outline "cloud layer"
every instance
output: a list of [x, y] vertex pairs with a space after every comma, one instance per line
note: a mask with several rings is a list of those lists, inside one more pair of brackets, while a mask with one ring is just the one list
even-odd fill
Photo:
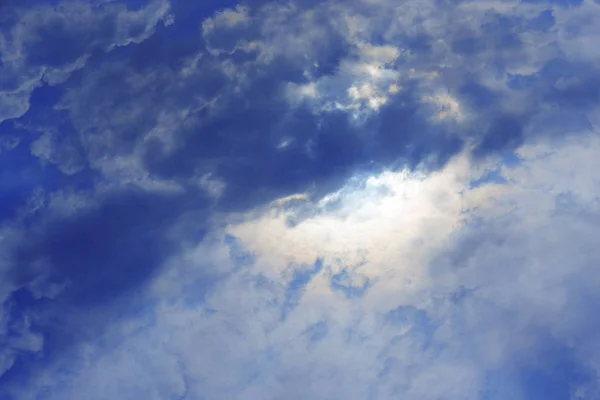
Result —
[[183, 1], [73, 1], [0, 3], [0, 391], [0, 399], [394, 399], [597, 399], [600, 341], [596, 340], [600, 251], [596, 247], [599, 183], [593, 167], [600, 151], [596, 39], [600, 5], [592, 1], [461, 2], [361, 0], [342, 1], [247, 2], [243, 4], [196, 5]]

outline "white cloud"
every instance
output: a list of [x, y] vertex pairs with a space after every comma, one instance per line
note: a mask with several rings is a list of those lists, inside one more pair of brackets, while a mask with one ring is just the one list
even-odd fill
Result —
[[459, 121], [463, 120], [465, 117], [461, 111], [461, 107], [458, 101], [454, 98], [446, 93], [440, 93], [433, 96], [425, 96], [422, 101], [433, 104], [437, 106], [439, 110], [435, 118], [441, 120], [449, 119], [453, 119]]
[[[469, 177], [465, 159], [459, 159], [445, 170], [427, 177], [405, 171], [395, 173], [386, 172], [379, 176], [369, 178], [363, 183], [359, 181], [329, 195], [318, 203], [316, 216], [289, 227], [286, 222], [295, 211], [282, 212], [276, 209], [261, 218], [232, 226], [228, 232], [239, 238], [251, 251], [266, 257], [265, 262], [277, 268], [285, 268], [289, 263], [310, 264], [320, 257], [325, 257], [327, 264], [341, 258], [349, 265], [357, 264], [366, 255], [371, 262], [362, 272], [372, 277], [382, 277], [393, 264], [402, 265], [407, 253], [414, 258], [419, 252], [424, 256], [431, 248], [425, 247], [415, 253], [414, 244], [424, 241], [436, 243], [438, 239], [447, 235], [461, 219], [460, 210], [464, 201], [459, 192]], [[413, 274], [420, 273], [407, 265], [406, 276], [400, 276], [398, 280], [403, 281], [414, 278]], [[334, 206], [334, 212], [325, 211]]]
[[29, 93], [20, 92], [16, 93], [0, 93], [0, 121], [13, 118], [19, 117], [27, 111], [29, 107]]
[[[593, 139], [585, 143], [573, 141], [557, 147], [526, 146], [519, 151], [525, 160], [518, 167], [500, 167], [509, 183], [468, 187], [480, 168], [461, 155], [438, 173], [385, 172], [371, 177], [361, 177], [312, 205], [316, 212], [292, 226], [285, 225], [286, 215], [294, 212], [294, 204], [306, 206], [306, 194], [283, 199], [271, 208], [248, 215], [248, 220], [216, 229], [207, 239], [171, 261], [148, 289], [148, 295], [155, 303], [147, 318], [115, 323], [112, 330], [135, 324], [135, 333], [127, 334], [114, 350], [98, 352], [90, 342], [94, 361], [80, 352], [81, 367], [70, 387], [55, 388], [54, 398], [68, 399], [90, 389], [99, 398], [108, 393], [120, 393], [122, 397], [201, 396], [211, 399], [291, 398], [390, 398], [400, 393], [411, 398], [434, 399], [441, 397], [477, 399], [489, 371], [501, 369], [512, 362], [533, 363], [526, 351], [535, 352], [536, 326], [567, 342], [577, 337], [586, 316], [572, 297], [579, 291], [591, 291], [600, 278], [589, 261], [600, 258], [594, 243], [598, 227], [578, 211], [593, 208], [600, 189], [596, 187], [594, 174], [584, 172], [590, 157], [600, 149], [600, 143]], [[320, 257], [325, 267], [312, 278], [284, 320], [280, 317], [294, 269], [313, 264]], [[343, 267], [368, 278], [372, 284], [362, 297], [348, 298], [331, 288], [330, 281]], [[239, 245], [254, 256], [252, 264], [239, 268], [230, 243], [222, 240], [225, 232], [236, 236]], [[580, 203], [559, 211], [555, 196], [568, 190]], [[596, 340], [589, 338], [579, 348], [595, 351]], [[517, 385], [513, 398], [521, 399], [519, 385], [509, 379], [503, 386]], [[202, 285], [209, 276], [218, 277], [215, 286]], [[577, 172], [581, 183], [569, 179]], [[206, 301], [195, 302], [201, 292]], [[590, 358], [580, 353], [581, 363]]]
[[48, 131], [31, 144], [31, 153], [45, 162], [54, 163], [65, 175], [72, 175], [82, 170], [84, 166], [82, 156], [74, 145], [65, 140], [61, 143], [58, 139], [61, 135], [56, 132]]

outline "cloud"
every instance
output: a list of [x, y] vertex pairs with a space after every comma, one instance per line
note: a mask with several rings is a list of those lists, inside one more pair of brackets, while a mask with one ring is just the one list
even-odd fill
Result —
[[[159, 31], [136, 48], [89, 62], [82, 74], [70, 82], [57, 106], [66, 112], [80, 138], [74, 147], [83, 149], [90, 167], [113, 180], [163, 182], [170, 179], [184, 185], [206, 173], [228, 184], [221, 201], [232, 206], [243, 198], [256, 203], [294, 192], [302, 192], [316, 180], [326, 186], [346, 177], [356, 165], [400, 163], [417, 164], [428, 156], [437, 167], [465, 146], [475, 148], [476, 154], [485, 155], [517, 146], [551, 126], [561, 129], [582, 125], [586, 117], [569, 110], [584, 99], [572, 78], [545, 74], [560, 58], [559, 29], [531, 31], [530, 26], [541, 15], [529, 5], [493, 9], [496, 5], [477, 7], [467, 2], [448, 14], [429, 4], [418, 10], [410, 3], [396, 9], [386, 2], [352, 3], [343, 8], [335, 2], [307, 3], [285, 5], [263, 4], [224, 10], [201, 23], [201, 34], [196, 45], [164, 46], [177, 23]], [[586, 62], [579, 62], [580, 77], [593, 79]], [[192, 32], [194, 21], [182, 20], [181, 32]], [[562, 19], [554, 24], [562, 28], [569, 24]], [[43, 153], [48, 159], [57, 160], [61, 157]], [[560, 111], [560, 121], [550, 120]], [[493, 63], [495, 73], [485, 66]], [[535, 51], [526, 43], [535, 43]], [[588, 81], [583, 87], [595, 87]]]
[[455, 3], [359, 1], [253, 2], [214, 12], [203, 4], [143, 2], [134, 7], [112, 2], [9, 5], [0, 42], [2, 61], [0, 107], [3, 172], [0, 181], [10, 212], [2, 212], [0, 264], [2, 310], [0, 327], [0, 397], [20, 399], [138, 398], [273, 399], [390, 399], [591, 399], [597, 396], [597, 309], [596, 234], [598, 183], [592, 168], [599, 149], [594, 37], [598, 4], [542, 2], [463, 2]]
[[[110, 323], [110, 328], [43, 368], [52, 377], [68, 362], [72, 369], [66, 377], [73, 386], [57, 386], [44, 381], [56, 398], [76, 398], [80, 391], [98, 387], [97, 398], [112, 392], [127, 398], [145, 396], [190, 396], [248, 398], [303, 397], [333, 398], [341, 393], [348, 398], [387, 398], [401, 393], [414, 398], [538, 398], [592, 397], [595, 392], [595, 321], [588, 316], [595, 303], [593, 261], [598, 255], [593, 244], [595, 226], [589, 202], [563, 202], [564, 190], [569, 190], [573, 199], [584, 199], [586, 188], [594, 187], [592, 174], [582, 186], [569, 184], [568, 176], [584, 167], [599, 145], [592, 138], [586, 145], [574, 140], [550, 148], [531, 146], [521, 150], [522, 164], [513, 167], [499, 166], [507, 183], [487, 183], [469, 190], [469, 182], [478, 171], [462, 156], [434, 175], [415, 175], [388, 172], [376, 177], [357, 177], [355, 182], [311, 205], [316, 211], [296, 224], [275, 229], [251, 224], [272, 224], [296, 212], [296, 208], [281, 209], [283, 203], [224, 226], [230, 237], [220, 228], [170, 261], [138, 296], [151, 306]], [[368, 278], [371, 284], [357, 297], [336, 289], [346, 271]], [[564, 177], [566, 186], [549, 191], [543, 176]], [[137, 385], [122, 383], [158, 373], [162, 379]], [[207, 270], [216, 277], [207, 287]], [[204, 301], [194, 301], [203, 292]]]
[[44, 84], [54, 85], [62, 83], [75, 71], [82, 68], [91, 55], [97, 51], [109, 51], [113, 48], [143, 41], [153, 33], [156, 24], [167, 15], [170, 3], [162, 1], [151, 2], [143, 9], [130, 11], [121, 4], [94, 2], [73, 1], [54, 4], [37, 4], [31, 7], [21, 7], [10, 4], [3, 6], [3, 20], [0, 35], [0, 48], [2, 77], [0, 81], [0, 122], [7, 119], [17, 118], [25, 114], [29, 108], [29, 97], [34, 89]]

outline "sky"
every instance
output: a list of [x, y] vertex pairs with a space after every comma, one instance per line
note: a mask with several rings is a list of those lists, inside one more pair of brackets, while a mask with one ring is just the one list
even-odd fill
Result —
[[594, 0], [251, 0], [0, 0], [0, 400], [596, 400], [600, 398], [600, 313], [600, 174], [600, 1]]

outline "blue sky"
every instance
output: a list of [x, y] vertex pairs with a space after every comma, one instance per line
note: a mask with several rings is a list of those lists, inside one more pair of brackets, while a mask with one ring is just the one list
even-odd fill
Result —
[[600, 5], [597, 1], [271, 0], [194, 2], [183, 0], [0, 0], [0, 400], [42, 399], [331, 400], [588, 400], [600, 398], [599, 267], [600, 179], [595, 168], [600, 152]]

